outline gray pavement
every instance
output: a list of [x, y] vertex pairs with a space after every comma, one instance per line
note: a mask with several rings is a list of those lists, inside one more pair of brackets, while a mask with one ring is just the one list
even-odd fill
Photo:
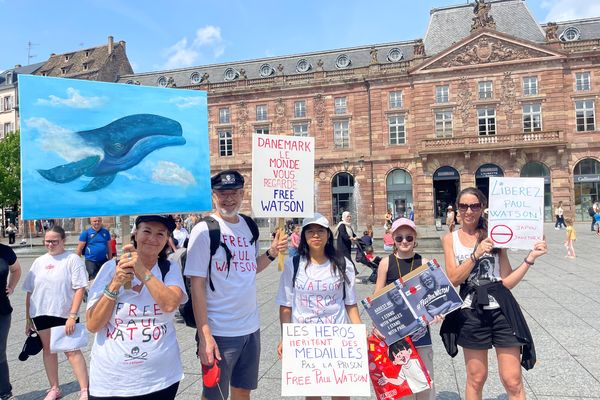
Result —
[[[534, 369], [523, 373], [528, 398], [542, 400], [600, 399], [600, 242], [600, 238], [591, 232], [589, 224], [576, 224], [578, 238], [575, 247], [578, 256], [576, 260], [565, 259], [564, 231], [555, 231], [550, 223], [545, 226], [550, 253], [537, 261], [520, 284], [513, 291], [526, 316], [536, 344], [538, 363]], [[280, 365], [276, 353], [276, 345], [279, 338], [278, 308], [274, 301], [280, 276], [274, 264], [258, 276], [258, 298], [261, 315], [262, 350], [259, 387], [253, 394], [254, 399], [272, 399], [280, 397]], [[17, 358], [24, 340], [24, 293], [18, 289], [11, 299], [14, 309], [7, 353], [15, 396], [23, 400], [43, 399], [48, 385], [40, 354], [23, 363]], [[453, 360], [445, 352], [438, 334], [438, 328], [434, 326], [435, 382], [438, 394], [437, 399], [451, 400], [464, 398], [465, 370], [461, 353]], [[186, 377], [181, 383], [177, 398], [183, 400], [200, 398], [201, 378], [199, 363], [195, 356], [194, 330], [178, 323], [177, 331]], [[494, 352], [489, 352], [490, 373], [484, 392], [484, 399], [506, 399], [498, 374]], [[65, 356], [59, 355], [61, 387], [67, 399], [78, 399], [78, 387]], [[25, 274], [28, 270], [35, 256], [23, 248], [17, 252]], [[373, 289], [372, 284], [358, 284], [357, 288], [359, 299], [370, 295]], [[513, 265], [518, 265], [525, 255], [525, 251], [509, 251], [509, 257]], [[443, 264], [441, 249], [434, 256]], [[365, 278], [368, 273], [367, 268], [359, 268]], [[90, 347], [84, 352], [88, 361]], [[363, 311], [363, 321], [369, 321]]]

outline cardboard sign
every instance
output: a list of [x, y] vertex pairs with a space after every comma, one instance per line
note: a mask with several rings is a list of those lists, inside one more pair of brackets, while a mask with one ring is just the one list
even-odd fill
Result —
[[544, 178], [522, 178], [490, 177], [490, 182], [488, 220], [488, 236], [494, 241], [494, 248], [532, 249], [535, 242], [543, 240], [544, 198]]
[[206, 92], [48, 77], [21, 75], [19, 79], [19, 101], [21, 124], [21, 152], [22, 214], [24, 219], [60, 218], [94, 216], [152, 214], [211, 210], [211, 195]]
[[314, 158], [315, 154], [314, 137], [281, 136], [256, 134], [253, 137], [252, 186], [252, 209], [256, 217], [282, 217], [289, 218], [312, 217], [314, 213]]
[[282, 396], [370, 396], [369, 374], [368, 365], [366, 332], [365, 325], [361, 324], [283, 324], [282, 354]]

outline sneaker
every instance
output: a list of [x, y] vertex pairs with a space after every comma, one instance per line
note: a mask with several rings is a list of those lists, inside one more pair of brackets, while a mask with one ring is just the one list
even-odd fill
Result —
[[0, 400], [17, 400], [17, 398], [15, 396], [14, 397], [10, 391], [9, 393], [7, 393], [0, 395]]
[[62, 393], [60, 389], [58, 388], [52, 388], [47, 391], [47, 394], [44, 400], [56, 400], [61, 398], [62, 397]]
[[556, 230], [559, 230], [559, 228], [557, 227], [553, 228]]

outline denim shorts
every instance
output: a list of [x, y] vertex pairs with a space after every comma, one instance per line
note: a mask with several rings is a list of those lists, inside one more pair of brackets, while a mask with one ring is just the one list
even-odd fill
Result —
[[203, 387], [203, 396], [210, 400], [220, 400], [224, 397], [226, 400], [229, 396], [229, 386], [242, 389], [253, 390], [257, 388], [258, 380], [258, 374], [260, 355], [260, 329], [252, 333], [247, 335], [235, 337], [230, 337], [214, 336], [222, 359], [219, 363], [220, 371], [220, 380], [219, 384], [223, 397], [221, 395], [217, 386], [211, 388]]

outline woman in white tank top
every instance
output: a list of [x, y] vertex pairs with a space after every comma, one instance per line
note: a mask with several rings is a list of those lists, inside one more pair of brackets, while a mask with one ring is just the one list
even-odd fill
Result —
[[[520, 363], [528, 369], [535, 363], [535, 351], [531, 337], [519, 307], [509, 291], [518, 284], [538, 257], [546, 253], [547, 249], [545, 241], [538, 242], [517, 268], [513, 270], [505, 250], [501, 249], [494, 249], [492, 240], [487, 237], [487, 224], [482, 214], [487, 204], [486, 196], [477, 188], [466, 188], [458, 194], [457, 207], [462, 223], [461, 228], [444, 236], [442, 240], [447, 275], [455, 286], [461, 285], [461, 294], [464, 299], [464, 307], [451, 318], [447, 318], [443, 325], [451, 325], [456, 338], [456, 343], [463, 348], [467, 377], [465, 394], [466, 400], [481, 399], [483, 389], [488, 373], [488, 350], [495, 346], [498, 362], [498, 367], [501, 380], [510, 399], [525, 399]], [[524, 356], [531, 354], [533, 361], [528, 365]], [[442, 336], [449, 330], [442, 326]], [[520, 360], [523, 347], [523, 361]]]

